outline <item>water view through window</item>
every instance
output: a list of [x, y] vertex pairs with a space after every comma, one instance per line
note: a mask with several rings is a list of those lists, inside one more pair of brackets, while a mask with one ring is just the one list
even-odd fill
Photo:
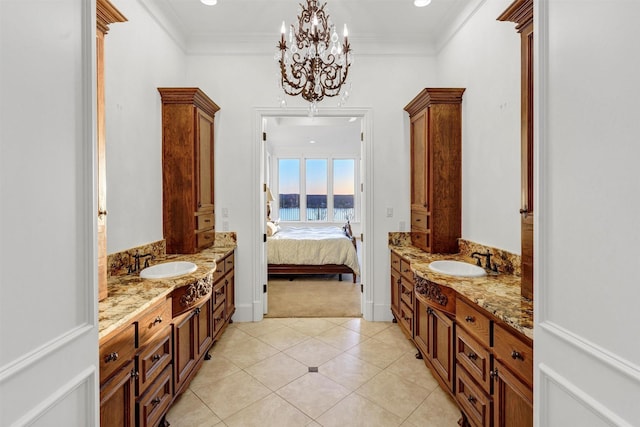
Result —
[[[279, 218], [283, 221], [329, 221], [342, 222], [355, 217], [355, 159], [334, 159], [330, 162], [326, 159], [306, 159], [304, 164], [305, 169], [302, 199], [301, 198], [301, 173], [300, 169], [301, 163], [299, 159], [279, 159]], [[306, 213], [301, 216], [301, 210]], [[329, 172], [329, 165], [331, 165], [331, 172]], [[303, 201], [305, 206], [300, 206]]]

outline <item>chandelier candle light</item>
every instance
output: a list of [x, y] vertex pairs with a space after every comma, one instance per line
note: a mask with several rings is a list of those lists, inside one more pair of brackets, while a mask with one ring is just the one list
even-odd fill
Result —
[[[302, 11], [298, 18], [298, 29], [291, 25], [287, 42], [286, 26], [284, 20], [281, 29], [281, 37], [275, 59], [279, 62], [281, 74], [280, 84], [285, 93], [292, 96], [300, 95], [311, 103], [310, 110], [311, 115], [317, 112], [317, 102], [321, 101], [325, 96], [332, 97], [339, 95], [342, 87], [347, 77], [349, 68], [352, 62], [351, 48], [348, 39], [348, 31], [345, 23], [343, 39], [341, 45], [335, 28], [325, 10], [326, 2], [319, 7], [317, 0], [306, 0], [306, 7], [301, 3]], [[344, 93], [343, 100], [347, 99]]]

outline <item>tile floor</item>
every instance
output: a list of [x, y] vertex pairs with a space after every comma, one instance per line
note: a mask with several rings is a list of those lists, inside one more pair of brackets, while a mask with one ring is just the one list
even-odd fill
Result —
[[[359, 318], [272, 318], [259, 322], [230, 324], [220, 340], [211, 349], [212, 359], [204, 363], [187, 390], [178, 398], [166, 417], [172, 427], [243, 426], [277, 427], [300, 426], [373, 426], [435, 427], [456, 426], [461, 414], [452, 399], [442, 391], [422, 360], [415, 359], [416, 349], [404, 336], [397, 325], [390, 322], [369, 322]], [[318, 372], [310, 372], [309, 367], [318, 367]]]

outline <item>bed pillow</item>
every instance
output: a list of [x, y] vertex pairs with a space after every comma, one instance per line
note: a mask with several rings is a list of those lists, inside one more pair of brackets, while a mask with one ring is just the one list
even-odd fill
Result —
[[270, 237], [277, 233], [279, 229], [280, 228], [273, 223], [274, 222], [268, 221], [267, 222], [267, 236]]

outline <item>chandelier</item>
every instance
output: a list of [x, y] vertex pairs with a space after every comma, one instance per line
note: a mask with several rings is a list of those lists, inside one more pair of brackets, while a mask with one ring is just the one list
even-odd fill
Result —
[[283, 21], [281, 31], [281, 37], [275, 59], [279, 62], [281, 74], [280, 84], [285, 93], [292, 96], [300, 95], [311, 104], [311, 112], [317, 111], [317, 102], [321, 101], [325, 96], [332, 97], [339, 95], [343, 84], [345, 83], [352, 60], [351, 48], [348, 39], [348, 31], [345, 23], [344, 28], [344, 34], [341, 43], [335, 28], [325, 10], [326, 2], [318, 7], [318, 0], [306, 0], [306, 6], [300, 4], [302, 10], [298, 17], [298, 28], [291, 25], [287, 38], [285, 22]]

